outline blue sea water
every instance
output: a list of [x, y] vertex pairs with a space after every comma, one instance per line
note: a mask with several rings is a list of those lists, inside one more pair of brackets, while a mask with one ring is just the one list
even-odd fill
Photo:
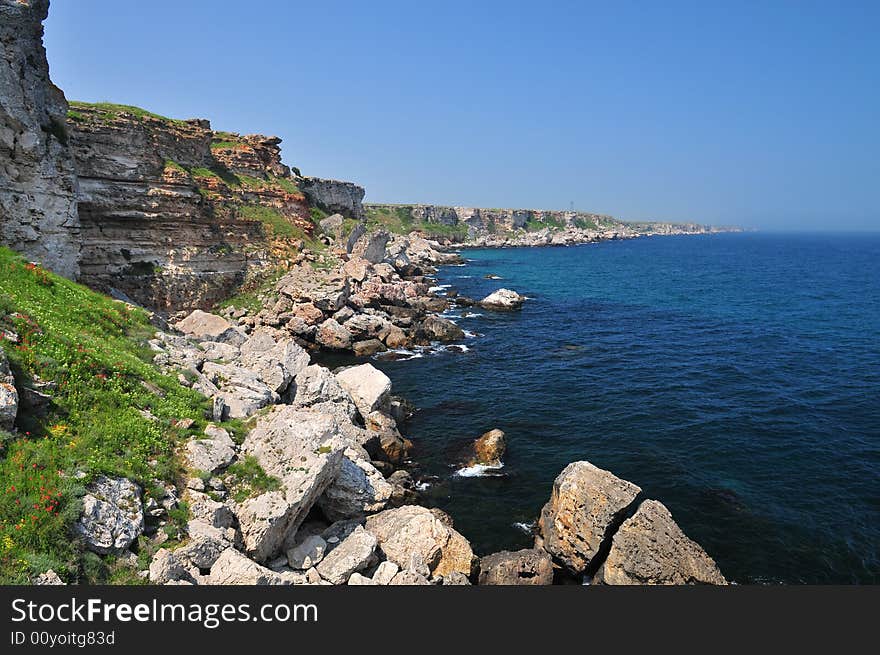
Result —
[[[466, 340], [467, 352], [444, 351], [416, 359], [375, 362], [391, 376], [395, 389], [420, 409], [404, 430], [416, 442], [420, 473], [434, 480], [425, 493], [429, 502], [448, 511], [479, 554], [530, 546], [532, 539], [519, 525], [532, 522], [549, 496], [553, 478], [571, 461], [585, 459], [641, 486], [646, 496], [663, 501], [687, 534], [709, 551], [729, 579], [742, 583], [880, 583], [880, 235], [722, 234], [718, 235], [646, 238], [571, 247], [463, 251], [468, 265], [444, 267], [436, 278], [467, 296], [480, 298], [503, 285], [530, 296], [521, 312], [454, 316], [460, 326], [477, 335]], [[508, 450], [502, 476], [459, 477], [463, 448], [484, 431], [497, 427], [507, 432]]]

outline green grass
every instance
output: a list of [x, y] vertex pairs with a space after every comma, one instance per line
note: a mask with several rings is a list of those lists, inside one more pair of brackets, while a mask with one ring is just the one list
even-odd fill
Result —
[[262, 468], [256, 458], [252, 455], [247, 455], [227, 468], [227, 474], [234, 476], [230, 489], [233, 499], [237, 502], [242, 502], [248, 498], [257, 496], [263, 493], [280, 489], [281, 484], [278, 479], [268, 475]]
[[393, 233], [405, 235], [415, 231], [420, 232], [429, 238], [449, 238], [454, 240], [467, 238], [468, 232], [468, 226], [462, 222], [456, 225], [447, 225], [442, 223], [424, 222], [415, 220], [412, 213], [412, 207], [407, 205], [385, 207], [367, 207], [366, 212], [366, 221], [369, 228], [383, 228]]
[[170, 168], [182, 172], [187, 172], [183, 166], [172, 160], [165, 160], [164, 165], [166, 169]]
[[[180, 473], [173, 452], [182, 435], [172, 424], [173, 419], [192, 418], [200, 430], [206, 425], [207, 400], [154, 368], [145, 340], [153, 333], [146, 314], [30, 264], [11, 250], [0, 248], [0, 326], [18, 335], [19, 341], [0, 340], [9, 359], [19, 387], [30, 385], [37, 378], [55, 383], [47, 413], [19, 412], [19, 436], [3, 435], [0, 457], [0, 583], [21, 583], [51, 567], [69, 581], [85, 579], [84, 553], [70, 526], [79, 516], [84, 485], [98, 473], [129, 477], [149, 489], [154, 478], [173, 482]], [[138, 410], [147, 410], [159, 420], [146, 419]], [[87, 475], [80, 481], [73, 475], [80, 471]], [[150, 382], [152, 392], [141, 382]]]
[[270, 183], [278, 187], [291, 194], [302, 194], [302, 192], [296, 184], [289, 178], [270, 175], [269, 178]]
[[310, 213], [312, 221], [315, 224], [319, 223], [320, 221], [329, 216], [329, 214], [318, 207], [310, 207]]
[[[260, 296], [273, 288], [279, 279], [283, 276], [287, 269], [284, 267], [278, 267], [269, 274], [245, 284], [241, 288], [237, 294], [220, 302], [216, 305], [216, 309], [223, 309], [230, 306], [238, 308], [243, 308], [255, 312], [262, 308], [262, 302]], [[228, 429], [228, 425], [224, 423], [224, 428]]]
[[99, 112], [99, 117], [104, 120], [115, 120], [119, 115], [126, 114], [130, 115], [140, 120], [149, 118], [169, 123], [181, 125], [186, 123], [186, 121], [171, 118], [157, 114], [136, 106], [119, 104], [106, 102], [90, 103], [79, 101], [70, 101], [69, 106], [82, 118], [87, 118], [84, 114], [75, 110], [91, 109]]
[[211, 149], [234, 149], [239, 148], [244, 146], [244, 144], [240, 142], [226, 141], [213, 141], [211, 144]]
[[74, 110], [68, 110], [67, 115], [68, 119], [76, 121], [83, 122], [87, 120], [86, 116], [82, 113]]
[[241, 205], [237, 209], [239, 215], [247, 220], [259, 221], [270, 230], [271, 234], [280, 238], [305, 238], [305, 233], [299, 228], [291, 223], [285, 216], [275, 209], [258, 205]]

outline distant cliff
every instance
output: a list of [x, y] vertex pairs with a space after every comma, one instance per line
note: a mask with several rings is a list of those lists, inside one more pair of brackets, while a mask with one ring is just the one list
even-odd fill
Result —
[[63, 93], [51, 83], [46, 55], [42, 42], [42, 22], [48, 14], [48, 0], [0, 0], [0, 163], [0, 241], [68, 277], [75, 277], [78, 272], [79, 246], [79, 224], [75, 199], [76, 179], [65, 127], [67, 105]]
[[415, 204], [365, 204], [365, 211], [368, 222], [385, 227], [393, 232], [419, 232], [426, 236], [461, 244], [493, 246], [510, 245], [559, 245], [589, 241], [651, 235], [694, 234], [736, 230], [692, 223], [647, 222], [633, 223], [624, 222], [607, 215], [577, 211], [459, 207]]

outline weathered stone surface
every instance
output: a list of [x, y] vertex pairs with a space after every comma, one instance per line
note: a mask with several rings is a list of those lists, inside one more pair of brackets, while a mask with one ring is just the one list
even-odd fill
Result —
[[[334, 312], [344, 307], [349, 291], [345, 276], [337, 271], [324, 272], [317, 271], [307, 264], [293, 267], [276, 283], [276, 290], [297, 303], [310, 304], [322, 311]], [[296, 305], [292, 311], [296, 312]]]
[[266, 472], [280, 480], [282, 488], [244, 501], [237, 509], [244, 545], [249, 555], [258, 561], [266, 561], [278, 553], [287, 539], [294, 534], [315, 502], [338, 475], [342, 459], [342, 450], [328, 445], [330, 440], [338, 431], [336, 420], [333, 416], [287, 406], [279, 406], [260, 420], [244, 441], [242, 451], [255, 457]]
[[596, 583], [616, 585], [643, 585], [727, 584], [726, 580], [711, 557], [696, 543], [688, 538], [673, 519], [668, 509], [660, 502], [653, 500], [643, 501], [635, 514], [624, 522], [613, 537], [610, 552], [595, 578]]
[[423, 561], [433, 575], [445, 575], [457, 571], [469, 576], [472, 572], [475, 561], [474, 554], [467, 540], [430, 510], [417, 506], [406, 506], [383, 511], [367, 518], [365, 528], [377, 537], [380, 549], [386, 558], [402, 568], [410, 568], [414, 558]]
[[316, 332], [315, 339], [316, 343], [327, 349], [336, 350], [347, 350], [351, 348], [352, 344], [352, 335], [345, 326], [339, 324], [336, 320], [329, 318], [319, 325]]
[[409, 570], [403, 570], [395, 575], [388, 584], [391, 586], [406, 586], [427, 585], [431, 584], [427, 578], [423, 575]]
[[218, 395], [223, 401], [230, 418], [243, 418], [251, 415], [260, 409], [278, 401], [278, 395], [252, 370], [233, 364], [220, 364], [212, 362], [205, 362], [202, 371], [205, 377], [220, 390]]
[[291, 382], [303, 369], [309, 365], [309, 354], [291, 339], [287, 338], [276, 340], [270, 332], [264, 329], [255, 331], [241, 347], [240, 364], [256, 373], [259, 377], [269, 388], [278, 393], [284, 392]]
[[608, 471], [598, 468], [586, 461], [578, 461], [568, 465], [554, 481], [551, 497], [542, 510], [539, 522], [544, 548], [557, 560], [573, 573], [582, 573], [588, 568], [603, 542], [622, 519], [623, 515], [641, 490], [638, 486], [615, 476]]
[[502, 288], [485, 297], [479, 304], [486, 309], [501, 310], [512, 310], [519, 309], [525, 301], [525, 297], [512, 290]]
[[186, 443], [184, 453], [188, 467], [195, 470], [212, 473], [228, 466], [232, 461], [236, 454], [235, 444], [227, 431], [214, 425], [210, 425], [205, 429], [205, 439], [192, 439]]
[[308, 199], [310, 204], [330, 213], [339, 213], [344, 216], [358, 220], [365, 218], [362, 202], [365, 192], [364, 188], [353, 183], [312, 177], [302, 177], [297, 179], [297, 184], [302, 190]]
[[393, 489], [378, 470], [368, 461], [361, 459], [351, 459], [347, 454], [343, 458], [340, 471], [336, 478], [319, 499], [318, 505], [329, 520], [335, 521], [358, 517], [383, 509], [391, 498]]
[[380, 563], [376, 569], [372, 577], [374, 582], [380, 585], [388, 585], [400, 570], [398, 565], [393, 562], [387, 560]]
[[375, 561], [376, 537], [359, 525], [344, 539], [323, 558], [316, 568], [321, 577], [334, 584], [344, 584], [352, 573], [361, 571], [369, 566]]
[[319, 221], [319, 227], [323, 233], [332, 236], [338, 236], [344, 222], [344, 217], [340, 214], [336, 213]]
[[83, 512], [76, 526], [78, 533], [84, 538], [87, 548], [99, 554], [118, 552], [128, 548], [143, 530], [144, 520], [140, 486], [124, 478], [111, 478], [100, 476], [87, 488], [87, 493], [83, 499]]
[[504, 551], [483, 557], [480, 561], [479, 585], [550, 585], [553, 581], [553, 568], [550, 555], [542, 549], [525, 549], [513, 552]]
[[391, 388], [391, 380], [384, 374], [369, 363], [348, 368], [336, 373], [336, 379], [340, 386], [348, 392], [363, 417], [367, 417], [370, 413], [383, 407], [387, 404]]
[[364, 235], [355, 243], [350, 252], [354, 256], [359, 257], [373, 264], [379, 264], [385, 257], [385, 249], [390, 236], [385, 230], [379, 230]]
[[386, 350], [386, 346], [382, 342], [377, 339], [369, 339], [367, 340], [359, 341], [352, 344], [352, 349], [355, 355], [359, 357], [367, 357]]
[[506, 450], [506, 446], [505, 433], [498, 429], [494, 429], [485, 433], [475, 441], [474, 445], [475, 457], [474, 463], [491, 466], [496, 466], [500, 464]]
[[427, 342], [438, 341], [446, 342], [460, 340], [464, 338], [464, 331], [457, 325], [450, 320], [435, 316], [429, 316], [421, 323], [416, 337], [418, 342], [429, 343]]
[[182, 320], [174, 324], [173, 327], [180, 332], [198, 340], [217, 340], [226, 333], [233, 327], [226, 319], [220, 316], [199, 310], [195, 310]]
[[340, 385], [336, 378], [327, 368], [317, 365], [310, 365], [302, 370], [295, 379], [295, 388], [292, 403], [300, 407], [311, 407], [319, 404], [330, 403], [337, 404], [341, 412], [350, 422], [357, 414], [357, 408], [348, 392]]
[[261, 566], [233, 548], [227, 548], [219, 557], [212, 566], [206, 583], [213, 585], [269, 585], [284, 584], [283, 578], [278, 574], [265, 567]]
[[12, 430], [18, 411], [19, 401], [19, 397], [9, 365], [6, 355], [1, 346], [0, 349], [0, 429]]
[[319, 535], [307, 535], [303, 540], [299, 542], [292, 548], [287, 551], [287, 560], [291, 568], [297, 570], [306, 570], [320, 563], [324, 556], [328, 548], [327, 542]]
[[0, 242], [24, 254], [28, 259], [69, 278], [78, 276], [81, 247], [79, 219], [76, 202], [76, 177], [66, 124], [67, 103], [61, 90], [51, 83], [45, 49], [42, 42], [43, 31], [42, 22], [47, 16], [49, 0], [0, 0], [0, 156]]

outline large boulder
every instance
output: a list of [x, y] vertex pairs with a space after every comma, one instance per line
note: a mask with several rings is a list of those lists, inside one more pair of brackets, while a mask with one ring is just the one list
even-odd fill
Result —
[[346, 278], [337, 272], [333, 271], [325, 272], [317, 271], [307, 264], [293, 267], [276, 283], [276, 290], [297, 303], [309, 303], [323, 312], [334, 312], [342, 308], [345, 304], [349, 294], [349, 290]]
[[505, 433], [499, 429], [494, 429], [485, 433], [474, 442], [474, 464], [479, 464], [489, 466], [499, 466], [506, 450], [506, 446]]
[[260, 409], [276, 402], [279, 398], [278, 394], [265, 383], [258, 374], [248, 368], [231, 364], [221, 364], [213, 362], [206, 362], [203, 367], [202, 372], [206, 379], [220, 391], [215, 395], [222, 400], [229, 418], [242, 418], [252, 415]]
[[383, 509], [391, 498], [393, 489], [378, 470], [367, 460], [359, 458], [351, 458], [347, 452], [343, 459], [339, 474], [318, 501], [318, 505], [329, 520], [335, 521], [359, 517]]
[[598, 468], [586, 461], [578, 461], [568, 465], [554, 481], [551, 497], [542, 510], [539, 522], [544, 548], [558, 561], [573, 573], [577, 574], [585, 572], [605, 541], [619, 524], [641, 490], [637, 485], [617, 477], [608, 471]]
[[417, 342], [425, 343], [434, 341], [449, 342], [463, 339], [465, 335], [463, 330], [453, 322], [447, 319], [436, 316], [429, 316], [420, 325], [416, 335]]
[[345, 415], [352, 421], [357, 415], [357, 407], [349, 394], [339, 383], [336, 377], [325, 367], [317, 365], [309, 365], [298, 374], [294, 381], [292, 403], [300, 407], [309, 407], [325, 403], [331, 403], [338, 404]]
[[344, 584], [353, 573], [361, 571], [372, 565], [376, 560], [375, 551], [377, 544], [376, 536], [358, 526], [323, 558], [316, 568], [322, 578], [336, 585]]
[[319, 221], [319, 227], [324, 234], [331, 236], [338, 236], [343, 226], [344, 218], [341, 214], [335, 213]]
[[525, 297], [512, 290], [502, 288], [485, 297], [479, 304], [486, 309], [506, 311], [519, 309], [525, 301]]
[[688, 538], [673, 519], [668, 509], [660, 501], [646, 500], [640, 506], [636, 513], [624, 522], [614, 536], [609, 554], [595, 577], [595, 582], [613, 585], [644, 585], [727, 584], [726, 580], [711, 557], [696, 543]]
[[266, 385], [275, 392], [282, 393], [299, 372], [309, 365], [309, 355], [305, 350], [291, 339], [283, 338], [277, 341], [269, 330], [264, 329], [255, 331], [241, 346], [240, 353], [240, 364], [255, 372]]
[[136, 483], [124, 478], [110, 478], [100, 475], [88, 488], [83, 500], [83, 512], [76, 525], [76, 530], [83, 538], [88, 549], [100, 554], [116, 553], [128, 548], [142, 532], [144, 528], [144, 520], [141, 489]]
[[390, 237], [389, 233], [383, 230], [379, 230], [361, 236], [354, 244], [350, 251], [351, 255], [360, 257], [373, 264], [377, 264], [383, 261], [386, 251], [386, 245]]
[[287, 551], [287, 558], [289, 566], [295, 570], [307, 570], [312, 567], [317, 565], [323, 558], [328, 548], [327, 542], [319, 535], [309, 534], [295, 544], [295, 546]]
[[318, 326], [315, 336], [315, 341], [322, 347], [333, 350], [346, 350], [351, 349], [353, 338], [351, 332], [344, 326], [339, 324], [335, 319], [329, 318]]
[[212, 473], [228, 466], [233, 460], [236, 454], [235, 444], [227, 431], [214, 425], [209, 425], [205, 430], [205, 438], [193, 439], [187, 442], [184, 448], [184, 454], [187, 464], [190, 469]]
[[256, 563], [233, 548], [226, 548], [210, 568], [210, 574], [205, 582], [211, 585], [272, 585], [285, 584], [282, 576]]
[[248, 554], [260, 563], [276, 555], [294, 534], [316, 501], [338, 475], [342, 460], [342, 449], [331, 445], [331, 440], [338, 431], [336, 419], [332, 415], [322, 414], [289, 406], [279, 406], [260, 420], [244, 441], [242, 451], [255, 457], [266, 473], [280, 480], [281, 488], [243, 501], [237, 508], [244, 546]]
[[391, 382], [387, 375], [380, 371], [370, 364], [364, 364], [347, 368], [335, 374], [338, 384], [350, 395], [361, 414], [365, 419], [371, 412], [381, 409], [387, 404], [391, 388]]
[[514, 552], [504, 551], [483, 557], [480, 561], [479, 585], [550, 585], [553, 581], [553, 567], [550, 555], [542, 549], [533, 548]]
[[17, 415], [19, 402], [19, 396], [14, 383], [14, 378], [11, 372], [7, 358], [1, 346], [0, 348], [0, 429], [11, 430], [14, 424]]
[[411, 569], [414, 561], [424, 563], [432, 575], [443, 576], [456, 571], [471, 576], [475, 562], [475, 556], [468, 541], [459, 533], [451, 527], [451, 521], [441, 519], [434, 511], [418, 506], [405, 506], [378, 513], [367, 518], [365, 528], [378, 538], [379, 547], [386, 559], [395, 563], [402, 569]]
[[172, 326], [177, 330], [200, 341], [214, 341], [229, 342], [237, 345], [243, 341], [245, 337], [240, 333], [223, 317], [196, 309], [185, 318]]

